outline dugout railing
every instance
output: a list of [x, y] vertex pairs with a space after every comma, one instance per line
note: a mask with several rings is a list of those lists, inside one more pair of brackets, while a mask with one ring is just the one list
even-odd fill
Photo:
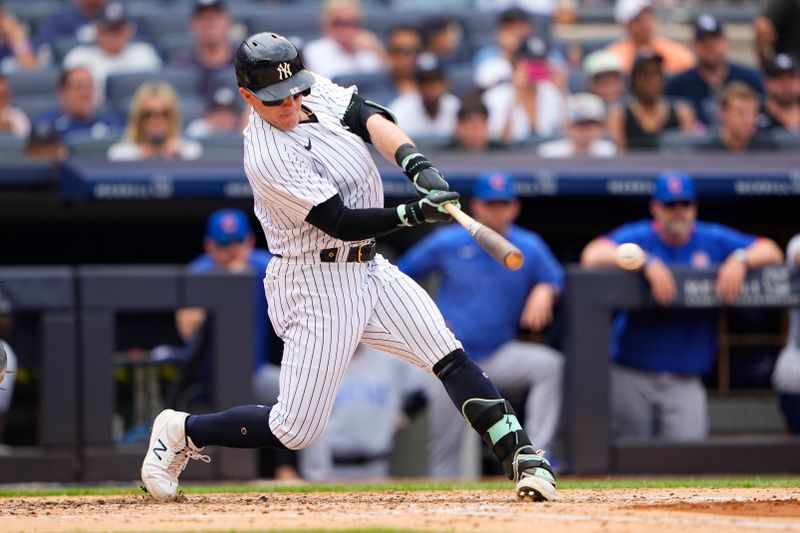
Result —
[[[113, 354], [115, 350], [119, 313], [150, 313], [188, 307], [204, 307], [212, 318], [208, 338], [212, 360], [210, 408], [215, 410], [243, 403], [252, 403], [250, 389], [252, 358], [252, 274], [190, 273], [182, 266], [137, 266], [98, 266], [41, 268], [37, 267], [1, 268], [0, 279], [15, 305], [15, 312], [35, 312], [41, 316], [39, 363], [40, 373], [36, 448], [15, 448], [10, 455], [0, 457], [0, 482], [135, 480], [147, 445], [147, 439], [130, 444], [120, 444], [114, 435], [115, 395]], [[187, 472], [187, 479], [251, 479], [257, 476], [257, 457], [255, 451], [217, 448], [209, 453], [213, 459], [210, 467]]]
[[[613, 439], [610, 431], [609, 380], [611, 321], [615, 311], [655, 308], [649, 286], [641, 274], [612, 270], [589, 270], [573, 266], [568, 269], [564, 299], [564, 351], [566, 359], [564, 425], [571, 471], [576, 474], [632, 473], [739, 473], [794, 472], [800, 470], [800, 438], [786, 435], [749, 435], [712, 437], [702, 441], [685, 443]], [[748, 273], [741, 295], [730, 307], [737, 308], [783, 308], [800, 306], [800, 271], [777, 267], [770, 267]], [[726, 307], [715, 293], [716, 269], [696, 270], [674, 269], [679, 294], [670, 307], [688, 310], [712, 309]]]

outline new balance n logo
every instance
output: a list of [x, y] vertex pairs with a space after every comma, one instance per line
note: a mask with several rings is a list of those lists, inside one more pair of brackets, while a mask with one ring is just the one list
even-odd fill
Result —
[[162, 456], [158, 453], [160, 452], [164, 452], [168, 451], [166, 446], [161, 439], [158, 439], [158, 444], [162, 447], [157, 447], [153, 448], [153, 453], [157, 456], [159, 460], [162, 460]]

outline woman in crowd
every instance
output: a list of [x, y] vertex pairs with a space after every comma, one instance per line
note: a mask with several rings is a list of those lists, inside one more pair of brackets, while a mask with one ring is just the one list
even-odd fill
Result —
[[109, 148], [108, 158], [113, 161], [134, 161], [155, 158], [190, 160], [200, 157], [203, 151], [202, 145], [197, 142], [183, 137], [180, 104], [175, 91], [170, 84], [162, 81], [153, 81], [142, 84], [134, 95], [130, 108], [126, 129], [122, 140]]
[[694, 111], [687, 103], [670, 101], [664, 96], [665, 82], [663, 67], [663, 57], [652, 51], [643, 51], [635, 59], [630, 78], [632, 97], [623, 107], [614, 108], [609, 112], [608, 123], [610, 132], [620, 151], [657, 149], [659, 135], [668, 130], [677, 129], [687, 132], [693, 131], [695, 123]]

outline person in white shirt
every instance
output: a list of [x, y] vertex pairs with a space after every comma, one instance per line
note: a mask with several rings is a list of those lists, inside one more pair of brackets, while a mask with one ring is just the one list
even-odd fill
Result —
[[142, 42], [130, 42], [135, 31], [123, 4], [113, 1], [105, 6], [100, 17], [96, 22], [96, 39], [94, 45], [82, 45], [74, 48], [64, 57], [63, 66], [69, 68], [84, 66], [90, 70], [95, 84], [95, 94], [98, 105], [105, 100], [106, 93], [105, 89], [107, 77], [113, 74], [152, 71], [158, 70], [163, 63], [151, 44]]
[[523, 40], [513, 60], [514, 72], [510, 81], [497, 85], [484, 93], [483, 100], [489, 111], [489, 128], [490, 138], [509, 144], [521, 142], [533, 136], [548, 136], [560, 133], [563, 127], [565, 111], [565, 103], [563, 94], [552, 81], [553, 69], [548, 59], [548, 48], [546, 42], [538, 37], [534, 36]]
[[188, 160], [199, 158], [203, 152], [202, 145], [196, 141], [184, 138], [181, 131], [182, 125], [180, 105], [176, 91], [169, 83], [162, 81], [153, 81], [142, 84], [133, 97], [126, 128], [122, 141], [111, 146], [108, 151], [108, 158], [112, 161], [137, 161], [154, 158]]
[[538, 156], [546, 158], [563, 158], [577, 156], [604, 157], [613, 157], [616, 153], [616, 145], [610, 140], [602, 137], [608, 134], [605, 124], [606, 114], [604, 104], [601, 98], [593, 94], [587, 93], [579, 93], [568, 98], [568, 116], [567, 137], [543, 143], [538, 148]]
[[401, 128], [405, 130], [408, 135], [415, 139], [448, 138], [454, 136], [460, 102], [457, 97], [449, 93], [449, 82], [441, 63], [431, 54], [425, 53], [419, 57], [415, 74], [418, 90], [400, 96], [390, 103], [389, 108], [396, 117]]
[[309, 69], [323, 76], [330, 78], [343, 75], [381, 71], [386, 68], [387, 61], [384, 48], [375, 34], [361, 27], [363, 16], [359, 0], [326, 0], [322, 5], [320, 14], [323, 37], [307, 43], [303, 49], [303, 58]]

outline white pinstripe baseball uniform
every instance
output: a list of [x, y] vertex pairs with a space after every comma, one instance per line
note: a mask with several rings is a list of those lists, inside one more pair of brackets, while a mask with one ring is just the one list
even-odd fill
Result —
[[[278, 402], [272, 409], [268, 425], [286, 447], [297, 450], [310, 444], [323, 431], [348, 362], [359, 342], [396, 355], [428, 370], [445, 355], [462, 347], [446, 326], [440, 313], [425, 291], [378, 254], [370, 263], [345, 262], [348, 248], [358, 243], [339, 241], [304, 220], [310, 209], [339, 193], [347, 208], [383, 207], [383, 191], [380, 175], [363, 140], [342, 127], [341, 120], [355, 88], [345, 89], [318, 75], [312, 93], [303, 102], [316, 116], [318, 122], [302, 122], [291, 131], [278, 130], [252, 111], [245, 133], [244, 167], [254, 193], [255, 210], [274, 258], [269, 264], [264, 282], [272, 325], [285, 342]], [[323, 263], [320, 259], [321, 250], [339, 248], [335, 262]]]

